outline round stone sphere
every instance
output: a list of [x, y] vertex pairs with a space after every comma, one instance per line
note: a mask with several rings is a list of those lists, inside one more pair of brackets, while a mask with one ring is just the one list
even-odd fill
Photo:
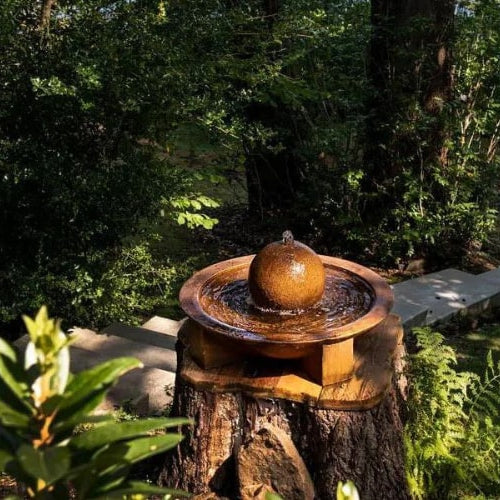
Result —
[[248, 281], [251, 296], [257, 306], [264, 309], [281, 310], [296, 310], [307, 309], [319, 302], [323, 295], [325, 287], [325, 270], [322, 262], [316, 253], [309, 247], [295, 240], [288, 230], [284, 235], [283, 241], [279, 241], [268, 244], [255, 256], [250, 265]]

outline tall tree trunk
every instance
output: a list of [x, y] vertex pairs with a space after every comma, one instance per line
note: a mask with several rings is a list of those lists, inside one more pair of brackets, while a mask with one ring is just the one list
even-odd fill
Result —
[[[246, 148], [246, 158], [245, 165], [249, 206], [250, 212], [261, 217], [272, 210], [287, 208], [293, 204], [296, 194], [296, 189], [300, 184], [304, 164], [302, 158], [296, 152], [300, 139], [302, 125], [294, 115], [295, 113], [282, 103], [273, 105], [266, 103], [253, 102], [246, 110], [246, 117], [249, 122], [257, 122], [272, 130], [279, 131], [278, 143], [274, 144], [270, 142], [259, 146], [250, 146]], [[263, 0], [263, 8], [269, 32], [271, 34], [279, 14], [280, 0]], [[277, 153], [271, 148], [281, 145], [281, 150]], [[269, 54], [269, 58], [273, 60], [273, 54]]]
[[[296, 196], [296, 190], [302, 178], [303, 162], [299, 155], [294, 150], [295, 146], [292, 141], [287, 144], [282, 144], [283, 150], [277, 153], [262, 147], [257, 149], [251, 148], [246, 150], [245, 166], [249, 207], [250, 212], [261, 217], [276, 210], [286, 209], [292, 206]], [[263, 121], [267, 126], [276, 127], [279, 122], [270, 120], [273, 110], [269, 107], [267, 114], [268, 118]]]
[[399, 189], [398, 179], [405, 170], [424, 177], [426, 169], [433, 167], [445, 168], [447, 163], [447, 152], [445, 142], [447, 135], [443, 107], [452, 95], [452, 67], [451, 48], [455, 2], [451, 0], [371, 0], [372, 37], [370, 46], [368, 72], [374, 91], [369, 106], [370, 115], [367, 124], [367, 141], [364, 158], [367, 171], [365, 190], [373, 196], [365, 211], [366, 220], [373, 220], [394, 206]]
[[42, 5], [40, 18], [39, 25], [39, 30], [45, 30], [49, 25], [51, 16], [52, 8], [56, 6], [57, 0], [43, 0]]

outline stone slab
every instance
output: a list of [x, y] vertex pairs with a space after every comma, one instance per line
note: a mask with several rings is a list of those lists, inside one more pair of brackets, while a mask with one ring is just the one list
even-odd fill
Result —
[[185, 319], [178, 321], [158, 316], [153, 316], [141, 326], [143, 328], [159, 333], [176, 337], [181, 326]]
[[72, 353], [72, 357], [80, 357], [89, 356], [88, 351], [92, 352], [93, 356], [101, 361], [107, 359], [124, 356], [130, 356], [138, 358], [146, 367], [157, 368], [168, 371], [175, 372], [176, 368], [176, 355], [175, 351], [122, 338], [117, 336], [97, 333], [91, 330], [77, 328], [72, 331], [76, 338], [71, 347], [87, 351], [87, 354], [83, 353], [82, 354]]
[[477, 274], [477, 278], [482, 280], [482, 281], [491, 285], [497, 286], [500, 290], [500, 268], [498, 268], [483, 273], [478, 275]]
[[141, 369], [135, 369], [121, 377], [117, 385], [111, 388], [107, 395], [105, 404], [100, 409], [112, 410], [115, 407], [119, 407], [129, 402], [139, 414], [150, 414], [148, 415], [163, 413], [172, 402], [173, 385], [175, 384], [175, 373], [155, 368], [145, 368]]
[[[171, 350], [175, 350], [175, 344], [177, 340], [177, 332], [181, 325], [181, 322], [177, 322], [177, 329], [174, 335], [160, 331], [149, 329], [151, 328], [129, 326], [119, 323], [114, 323], [103, 329], [102, 333], [124, 338], [136, 342]], [[170, 331], [174, 331], [173, 327]]]
[[400, 316], [405, 330], [425, 324], [429, 310], [427, 306], [413, 303], [404, 297], [400, 297], [395, 293], [395, 301], [391, 312]]
[[412, 322], [411, 326], [418, 326], [415, 316], [412, 317], [411, 313], [416, 312], [418, 308], [427, 309], [427, 316], [418, 318], [422, 325], [434, 325], [438, 323], [447, 321], [457, 314], [472, 313], [478, 313], [500, 300], [500, 285], [482, 279], [480, 275], [474, 275], [454, 269], [447, 269], [442, 271], [425, 275], [419, 278], [396, 284], [393, 288], [395, 295], [395, 306], [393, 310], [404, 317], [405, 322], [408, 318]]
[[[155, 414], [163, 411], [171, 402], [171, 395], [167, 395], [166, 386], [172, 386], [175, 382], [176, 353], [170, 350], [142, 344], [114, 336], [99, 334], [90, 330], [77, 328], [72, 331], [76, 338], [70, 348], [71, 358], [71, 372], [76, 373], [85, 370], [110, 359], [123, 356], [132, 356], [138, 358], [145, 366], [141, 369], [135, 369], [121, 377], [116, 385], [109, 391], [103, 404], [99, 407], [98, 411], [109, 411], [129, 401], [141, 414]], [[28, 335], [24, 335], [14, 343], [20, 351], [24, 351], [29, 339]]]

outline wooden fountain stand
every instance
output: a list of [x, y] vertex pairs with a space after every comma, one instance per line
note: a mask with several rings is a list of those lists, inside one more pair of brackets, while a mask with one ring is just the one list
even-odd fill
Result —
[[394, 367], [398, 370], [404, 362], [403, 332], [399, 317], [391, 314], [379, 325], [358, 337], [321, 345], [300, 360], [287, 361], [250, 357], [235, 346], [219, 341], [196, 322], [188, 320], [181, 330], [177, 347], [178, 369], [172, 414], [193, 418], [194, 426], [183, 431], [187, 436], [178, 448], [177, 454], [168, 455], [160, 480], [162, 484], [205, 495], [210, 492], [232, 498], [264, 498], [266, 490], [275, 490], [285, 499], [334, 499], [338, 481], [354, 480], [360, 490], [363, 500], [374, 498], [409, 499], [405, 478], [400, 411], [404, 390], [404, 377], [393, 377]]
[[274, 360], [267, 358], [249, 358], [248, 353], [238, 351], [236, 346], [227, 347], [227, 343], [218, 341], [208, 332], [194, 322], [189, 322], [181, 334], [181, 340], [188, 348], [183, 360], [181, 377], [199, 389], [215, 392], [228, 392], [243, 391], [261, 398], [279, 398], [305, 403], [323, 409], [354, 410], [370, 409], [380, 402], [390, 386], [392, 374], [392, 358], [398, 344], [402, 342], [403, 331], [398, 316], [390, 315], [387, 319], [367, 334], [333, 343], [319, 345], [310, 355], [299, 360]]

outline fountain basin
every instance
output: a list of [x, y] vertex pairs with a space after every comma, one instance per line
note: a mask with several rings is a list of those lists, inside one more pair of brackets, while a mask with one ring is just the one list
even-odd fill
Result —
[[319, 256], [324, 266], [326, 277], [325, 295], [318, 305], [304, 311], [287, 312], [281, 311], [266, 311], [258, 308], [252, 303], [248, 287], [248, 271], [254, 256], [250, 255], [220, 262], [197, 272], [185, 283], [180, 292], [180, 303], [187, 315], [204, 329], [213, 339], [226, 348], [277, 359], [296, 359], [310, 356], [320, 345], [339, 343], [371, 330], [386, 318], [392, 306], [393, 300], [392, 290], [382, 278], [368, 268], [349, 261], [327, 256]]

